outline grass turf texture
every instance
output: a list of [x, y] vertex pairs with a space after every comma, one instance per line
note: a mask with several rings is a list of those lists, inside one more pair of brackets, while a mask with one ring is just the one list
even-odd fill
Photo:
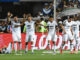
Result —
[[[34, 51], [36, 52], [32, 55], [30, 50], [27, 54], [23, 54], [21, 55], [22, 54], [15, 55], [14, 52], [11, 54], [0, 54], [0, 60], [80, 60], [80, 53], [76, 54], [64, 53], [62, 54], [58, 53], [55, 55], [52, 54], [54, 53], [48, 54], [50, 53], [42, 53], [47, 50], [41, 50], [39, 51]], [[24, 52], [23, 50], [22, 52]]]

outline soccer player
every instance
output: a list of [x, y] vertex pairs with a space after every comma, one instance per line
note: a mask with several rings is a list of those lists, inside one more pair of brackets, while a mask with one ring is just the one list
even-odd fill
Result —
[[75, 53], [78, 53], [79, 41], [79, 27], [80, 23], [77, 19], [77, 15], [72, 22], [73, 22], [72, 25], [73, 36], [76, 43], [75, 44], [76, 46], [75, 51], [76, 49]]
[[[52, 39], [53, 43], [53, 47], [54, 51], [53, 53], [55, 56], [56, 52], [56, 43], [57, 39], [59, 36], [59, 29], [57, 25], [57, 23], [51, 15], [49, 18], [49, 20], [47, 24], [48, 34], [46, 39], [48, 40], [48, 45], [51, 50], [50, 40], [51, 41]], [[57, 30], [57, 34], [56, 36], [56, 32]]]
[[34, 54], [34, 44], [33, 44], [35, 37], [35, 21], [32, 21], [32, 17], [30, 16], [27, 17], [28, 20], [24, 22], [26, 27], [26, 38], [25, 49], [26, 47], [25, 53], [29, 52], [28, 51], [28, 42], [32, 41], [31, 42], [31, 46], [32, 54]]
[[13, 21], [11, 21], [12, 29], [12, 35], [14, 43], [15, 54], [17, 54], [17, 42], [19, 42], [19, 50], [21, 54], [21, 26], [20, 28], [21, 25], [19, 20], [17, 16], [15, 16]]
[[63, 31], [63, 41], [61, 49], [62, 47], [61, 52], [62, 53], [63, 46], [68, 43], [67, 42], [69, 39], [70, 43], [70, 50], [71, 52], [69, 53], [73, 53], [73, 39], [74, 39], [72, 35], [73, 34], [72, 31], [72, 17], [69, 17], [67, 21], [66, 19], [63, 23], [62, 25], [61, 23], [61, 27]]

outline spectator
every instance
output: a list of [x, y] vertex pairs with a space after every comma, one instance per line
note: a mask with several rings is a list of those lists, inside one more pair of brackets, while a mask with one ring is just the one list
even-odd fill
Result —
[[47, 3], [45, 3], [45, 6], [42, 11], [43, 15], [46, 16], [52, 15], [53, 13], [52, 9], [50, 8], [49, 7]]
[[6, 26], [4, 21], [3, 20], [0, 26], [0, 33], [7, 33], [7, 26]]
[[12, 32], [12, 28], [11, 25], [8, 25], [7, 30], [8, 33], [11, 33]]
[[48, 26], [47, 25], [47, 23], [43, 20], [45, 19], [41, 18], [40, 23], [40, 24], [45, 25], [43, 26], [40, 26], [39, 32], [42, 32], [40, 33], [44, 32], [43, 33], [46, 32], [47, 32], [47, 30], [44, 26]]

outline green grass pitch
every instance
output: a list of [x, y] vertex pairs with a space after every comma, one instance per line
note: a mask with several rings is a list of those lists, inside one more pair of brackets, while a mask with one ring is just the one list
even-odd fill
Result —
[[[0, 54], [0, 60], [80, 60], [80, 53], [76, 54], [64, 53], [62, 54], [58, 53], [55, 55], [53, 55], [53, 53], [48, 54], [50, 53], [43, 53], [44, 51], [48, 51], [46, 50], [38, 50], [40, 51], [35, 51], [34, 55], [33, 53], [32, 55], [30, 50], [27, 54], [21, 54], [15, 55], [14, 52], [11, 54]], [[24, 52], [23, 50], [22, 52]]]

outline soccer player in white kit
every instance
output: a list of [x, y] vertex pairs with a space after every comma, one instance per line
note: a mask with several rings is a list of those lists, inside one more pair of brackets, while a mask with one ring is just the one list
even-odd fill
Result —
[[[48, 40], [48, 45], [51, 50], [50, 40], [51, 41], [52, 39], [53, 43], [53, 47], [54, 51], [53, 53], [55, 56], [56, 52], [56, 45], [57, 39], [59, 36], [59, 29], [57, 25], [57, 23], [54, 19], [53, 17], [49, 17], [49, 20], [47, 24], [48, 34], [48, 35], [46, 39]], [[56, 30], [58, 32], [56, 36]]]
[[35, 23], [36, 22], [32, 21], [32, 17], [30, 16], [26, 17], [28, 18], [28, 21], [25, 21], [26, 31], [26, 42], [25, 46], [26, 44], [25, 49], [26, 47], [25, 53], [29, 52], [28, 51], [28, 42], [32, 41], [31, 42], [31, 43], [32, 55], [34, 52], [34, 47], [33, 43], [35, 35]]
[[21, 53], [21, 29], [20, 25], [21, 27], [19, 20], [18, 22], [18, 18], [19, 17], [15, 16], [13, 21], [11, 21], [12, 29], [12, 35], [14, 43], [15, 54], [17, 54], [17, 42], [19, 42], [19, 50]]
[[[67, 21], [66, 19], [63, 23], [62, 25], [61, 23], [61, 27], [63, 31], [63, 39], [62, 48], [63, 50], [63, 46], [66, 44], [67, 44], [68, 39], [70, 42], [70, 49], [71, 53], [70, 51], [71, 55], [73, 52], [73, 42], [72, 29], [72, 17], [69, 17]], [[61, 51], [61, 55], [63, 53], [62, 49]]]
[[80, 23], [77, 19], [77, 15], [72, 22], [72, 27], [73, 35], [75, 42], [75, 48], [76, 46], [75, 51], [76, 49], [75, 53], [78, 53], [79, 41], [79, 27]]

